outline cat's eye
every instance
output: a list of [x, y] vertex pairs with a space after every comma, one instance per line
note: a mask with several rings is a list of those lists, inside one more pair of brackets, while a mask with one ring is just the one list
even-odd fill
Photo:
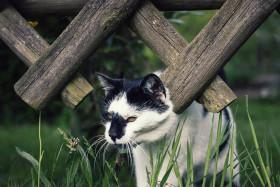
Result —
[[126, 120], [129, 122], [133, 122], [138, 118], [136, 117], [130, 117]]
[[112, 119], [113, 118], [111, 114], [109, 113], [106, 114], [106, 115], [108, 119]]

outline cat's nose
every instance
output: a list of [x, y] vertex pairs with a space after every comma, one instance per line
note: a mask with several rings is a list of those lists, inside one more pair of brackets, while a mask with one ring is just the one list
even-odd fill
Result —
[[113, 142], [115, 142], [117, 137], [118, 136], [110, 136]]
[[115, 132], [111, 132], [113, 131], [109, 132], [109, 136], [110, 136], [113, 142], [115, 142], [117, 137], [117, 133]]

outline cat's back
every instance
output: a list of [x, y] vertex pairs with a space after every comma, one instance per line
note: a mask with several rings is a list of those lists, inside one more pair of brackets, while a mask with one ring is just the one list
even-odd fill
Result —
[[182, 139], [185, 143], [188, 141], [192, 143], [193, 149], [203, 150], [203, 152], [206, 152], [212, 127], [213, 129], [212, 137], [213, 139], [213, 144], [215, 143], [219, 120], [221, 114], [222, 121], [221, 125], [221, 129], [225, 129], [225, 133], [231, 130], [231, 126], [234, 125], [234, 122], [231, 110], [229, 107], [227, 107], [219, 113], [213, 113], [209, 112], [200, 104], [195, 101], [182, 113], [178, 115], [179, 120], [181, 124], [184, 122], [183, 132], [182, 137], [188, 137], [187, 140]]

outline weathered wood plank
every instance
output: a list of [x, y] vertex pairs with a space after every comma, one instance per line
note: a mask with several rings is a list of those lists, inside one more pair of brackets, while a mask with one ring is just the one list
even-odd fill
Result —
[[[30, 66], [38, 60], [40, 56], [44, 54], [50, 46], [27, 22], [12, 6], [7, 6], [0, 14], [0, 37], [13, 52], [28, 66]], [[79, 74], [65, 87], [61, 93], [61, 97], [64, 104], [69, 108], [73, 110], [93, 89], [91, 85], [86, 81], [86, 79]]]
[[174, 111], [181, 112], [187, 107], [188, 107], [198, 94], [202, 92], [207, 84], [212, 80], [216, 74], [228, 61], [239, 48], [274, 10], [280, 4], [280, 0], [232, 0], [226, 2], [218, 12], [190, 44], [186, 48], [176, 64], [168, 67], [166, 71], [162, 74], [161, 78], [166, 86], [170, 89], [171, 98], [175, 106]]
[[153, 3], [159, 10], [164, 11], [171, 11], [190, 10], [203, 10], [218, 9], [224, 4], [226, 0], [152, 0]]
[[112, 0], [90, 0], [52, 45], [46, 53], [35, 62], [15, 85], [14, 87], [17, 94], [27, 103], [34, 108], [40, 110], [44, 108], [58, 93], [83, 64], [83, 60], [93, 51], [122, 23], [124, 19], [128, 17], [136, 8], [138, 1], [128, 1], [122, 0], [118, 1]]
[[133, 16], [128, 23], [130, 27], [145, 43], [150, 49], [154, 51], [163, 62], [167, 65], [171, 65], [175, 63], [180, 54], [183, 50], [188, 44], [188, 43], [173, 27], [160, 13], [156, 7], [149, 1], [144, 0], [142, 6], [138, 8], [136, 12]]
[[[31, 0], [10, 0], [14, 5], [23, 15], [28, 16], [38, 16], [61, 15], [73, 15], [77, 14], [88, 1], [89, 0], [35, 0], [37, 1]], [[180, 10], [199, 10], [218, 9], [222, 6], [225, 0], [151, 0], [156, 6], [159, 10], [164, 11], [171, 10], [175, 11]]]
[[[129, 25], [138, 35], [158, 56], [166, 65], [172, 65], [176, 64], [179, 56], [182, 55], [183, 50], [187, 47], [188, 43], [172, 26], [160, 13], [157, 9], [151, 2], [147, 0], [142, 5], [136, 12], [132, 19], [130, 20]], [[237, 98], [235, 95], [227, 85], [217, 76], [203, 93], [197, 100], [199, 102], [205, 106], [209, 111], [214, 112], [219, 112]]]
[[84, 6], [88, 1], [89, 0], [35, 0], [37, 1], [31, 0], [19, 0], [21, 1], [15, 0], [10, 0], [10, 2], [14, 5], [17, 10], [25, 16], [47, 16], [62, 15], [60, 16], [67, 15], [75, 15], [79, 13], [79, 12]]

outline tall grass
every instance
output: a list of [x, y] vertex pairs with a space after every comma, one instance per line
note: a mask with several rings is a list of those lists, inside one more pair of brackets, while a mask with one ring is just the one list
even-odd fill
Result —
[[38, 187], [40, 186], [40, 181], [39, 183], [40, 179], [41, 168], [42, 154], [42, 147], [41, 132], [41, 111], [39, 114], [39, 129], [38, 127], [39, 131], [38, 129], [39, 144], [39, 161], [38, 166], [39, 164], [38, 169]]
[[[204, 175], [199, 177], [194, 175], [194, 171], [195, 163], [193, 163], [192, 145], [188, 142], [187, 149], [188, 154], [186, 163], [187, 165], [187, 179], [182, 181], [177, 160], [182, 148], [179, 143], [181, 138], [182, 128], [177, 128], [177, 132], [169, 143], [166, 146], [163, 140], [156, 153], [156, 159], [154, 160], [152, 155], [154, 150], [150, 150], [150, 158], [151, 172], [147, 172], [147, 180], [150, 186], [165, 186], [172, 171], [175, 173], [180, 187], [187, 186], [193, 186], [196, 182], [201, 181], [203, 186], [223, 186], [226, 179], [227, 171], [231, 174], [227, 186], [232, 186], [232, 182], [235, 177], [233, 174], [235, 159], [237, 159], [241, 167], [240, 176], [241, 174], [243, 179], [241, 182], [241, 186], [256, 186], [254, 182], [258, 180], [258, 185], [265, 186], [280, 186], [280, 173], [279, 168], [274, 168], [270, 150], [269, 151], [265, 140], [261, 147], [257, 138], [252, 120], [249, 113], [248, 99], [246, 99], [246, 111], [248, 118], [248, 124], [251, 130], [251, 136], [254, 142], [254, 147], [248, 149], [244, 140], [243, 142], [244, 150], [237, 155], [234, 151], [236, 130], [232, 129], [232, 134], [229, 134], [230, 131], [226, 132], [226, 128], [221, 129], [221, 123], [222, 119], [220, 114], [218, 125], [218, 131], [214, 133], [212, 128], [210, 133], [207, 154], [204, 169]], [[97, 157], [95, 151], [90, 144], [84, 137], [80, 140], [77, 138], [70, 137], [60, 129], [58, 130], [65, 142], [61, 144], [58, 150], [54, 155], [54, 160], [52, 164], [52, 169], [49, 176], [47, 171], [40, 165], [43, 160], [43, 153], [40, 133], [41, 129], [41, 114], [39, 120], [39, 129], [40, 153], [38, 161], [30, 154], [16, 147], [16, 151], [32, 165], [34, 169], [31, 169], [29, 183], [32, 186], [43, 184], [45, 186], [65, 186], [69, 187], [80, 186], [125, 186], [126, 181], [120, 180], [121, 174], [117, 171], [116, 158], [120, 157], [120, 153], [114, 154], [104, 160]], [[65, 168], [65, 176], [61, 176], [63, 183], [55, 183], [53, 180], [57, 163], [61, 154], [61, 150], [67, 148], [69, 152], [67, 158], [62, 158], [67, 160]], [[232, 136], [222, 171], [217, 170], [219, 150], [219, 146], [226, 140], [228, 136]], [[280, 149], [279, 142], [271, 129], [270, 131], [275, 149], [280, 157]], [[210, 177], [208, 169], [211, 160], [214, 160], [214, 175]], [[163, 161], [169, 156], [168, 167], [163, 169]], [[212, 144], [213, 133], [217, 134], [217, 138], [213, 147]], [[16, 186], [9, 179], [8, 186]], [[164, 172], [163, 178], [159, 178], [159, 172]], [[37, 174], [37, 179], [34, 175], [34, 170]]]

